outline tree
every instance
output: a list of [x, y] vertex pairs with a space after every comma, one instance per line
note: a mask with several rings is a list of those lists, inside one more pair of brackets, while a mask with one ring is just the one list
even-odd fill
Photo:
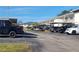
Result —
[[18, 24], [22, 24], [24, 23], [20, 20], [19, 22], [18, 20]]
[[65, 10], [63, 11], [59, 14], [57, 15], [60, 16], [71, 12], [70, 11], [70, 10]]
[[33, 22], [32, 24], [33, 26], [37, 26], [40, 25], [36, 22]]

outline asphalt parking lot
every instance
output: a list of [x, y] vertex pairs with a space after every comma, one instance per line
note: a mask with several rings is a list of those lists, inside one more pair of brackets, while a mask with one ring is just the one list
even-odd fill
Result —
[[9, 42], [14, 43], [15, 42], [19, 43], [17, 42], [28, 42], [32, 47], [33, 52], [79, 52], [79, 35], [69, 35], [65, 34], [61, 33], [63, 34], [59, 33], [54, 33], [48, 32], [34, 31], [27, 31], [26, 34], [21, 35], [15, 38], [5, 37], [0, 37], [0, 43], [4, 43]]

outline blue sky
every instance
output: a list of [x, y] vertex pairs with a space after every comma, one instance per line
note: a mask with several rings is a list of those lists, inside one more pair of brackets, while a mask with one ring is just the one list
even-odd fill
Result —
[[0, 6], [0, 17], [4, 17], [2, 18], [7, 17], [13, 17], [17, 18], [17, 19], [22, 21], [23, 22], [37, 22], [50, 19], [58, 15], [61, 11], [66, 10], [75, 9], [79, 8], [79, 6]]

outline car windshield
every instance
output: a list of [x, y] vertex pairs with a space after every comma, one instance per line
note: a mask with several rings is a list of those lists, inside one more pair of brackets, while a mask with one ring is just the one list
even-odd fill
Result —
[[78, 25], [73, 25], [75, 26], [71, 26], [74, 28], [78, 27]]

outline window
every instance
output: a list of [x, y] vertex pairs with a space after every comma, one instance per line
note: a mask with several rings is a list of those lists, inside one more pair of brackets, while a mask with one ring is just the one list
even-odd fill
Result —
[[78, 27], [78, 25], [73, 25], [75, 26], [71, 26], [74, 28]]
[[11, 22], [9, 21], [5, 21], [5, 25], [8, 26], [12, 25], [11, 24]]
[[70, 19], [73, 19], [73, 16], [70, 16]]
[[70, 17], [68, 18], [73, 19], [74, 15], [72, 14], [68, 16]]
[[0, 27], [5, 26], [5, 23], [2, 19], [0, 22]]
[[68, 19], [68, 17], [65, 17], [65, 19]]

